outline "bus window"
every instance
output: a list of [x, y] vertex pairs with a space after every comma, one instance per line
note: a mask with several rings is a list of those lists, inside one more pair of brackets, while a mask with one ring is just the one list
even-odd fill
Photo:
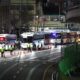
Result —
[[33, 37], [30, 37], [30, 35], [27, 39], [28, 44], [29, 43], [32, 43], [33, 41]]
[[15, 42], [16, 40], [16, 38], [7, 38], [7, 41], [10, 42]]
[[34, 40], [37, 40], [44, 39], [44, 35], [41, 35], [37, 34], [39, 35], [35, 34], [33, 37]]
[[28, 41], [27, 38], [23, 38], [20, 40], [24, 43]]
[[42, 48], [40, 47], [44, 46], [44, 34], [42, 33], [37, 33], [39, 34], [36, 33], [33, 37], [33, 43], [37, 46], [35, 47]]
[[32, 43], [33, 39], [33, 38], [28, 36], [27, 38], [23, 38], [20, 40], [24, 43]]
[[44, 37], [44, 44], [46, 45], [50, 44], [50, 34], [45, 34]]

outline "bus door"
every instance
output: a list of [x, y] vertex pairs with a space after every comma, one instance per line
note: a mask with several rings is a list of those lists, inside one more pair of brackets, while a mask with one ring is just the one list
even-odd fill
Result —
[[62, 44], [64, 45], [68, 43], [67, 34], [68, 33], [62, 33]]
[[44, 43], [45, 45], [49, 45], [50, 43], [50, 34], [44, 34]]
[[28, 36], [27, 39], [27, 43], [32, 43], [33, 41], [33, 37], [32, 36]]
[[61, 33], [53, 32], [50, 34], [50, 43], [52, 44], [51, 47], [51, 48], [55, 48], [59, 47], [59, 44], [61, 47]]
[[7, 43], [9, 50], [11, 50], [15, 49], [16, 43], [17, 38], [15, 34], [15, 36], [11, 35], [7, 37]]

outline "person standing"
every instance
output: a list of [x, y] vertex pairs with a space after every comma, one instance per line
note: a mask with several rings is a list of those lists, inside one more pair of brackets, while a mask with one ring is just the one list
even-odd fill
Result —
[[26, 43], [26, 49], [28, 52], [28, 43]]
[[33, 50], [36, 50], [36, 45], [37, 44], [33, 43]]
[[33, 46], [32, 42], [31, 44], [30, 42], [30, 50], [32, 53]]
[[38, 50], [38, 42], [36, 40], [35, 44], [36, 46], [36, 50]]
[[30, 46], [28, 42], [27, 45], [28, 53], [30, 50]]
[[4, 47], [1, 43], [0, 46], [1, 57], [5, 57], [4, 54]]

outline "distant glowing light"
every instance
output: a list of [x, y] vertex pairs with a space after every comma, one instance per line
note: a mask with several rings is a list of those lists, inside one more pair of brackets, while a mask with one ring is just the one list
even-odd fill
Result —
[[0, 37], [0, 41], [4, 41], [6, 39], [4, 37]]
[[57, 37], [57, 34], [56, 33], [52, 33], [53, 38], [54, 37]]
[[53, 33], [53, 36], [56, 36], [56, 33]]

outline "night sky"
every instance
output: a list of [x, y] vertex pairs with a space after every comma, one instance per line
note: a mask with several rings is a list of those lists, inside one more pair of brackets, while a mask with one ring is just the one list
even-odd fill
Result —
[[[59, 14], [59, 9], [60, 9], [60, 13], [63, 14], [63, 6], [61, 1], [59, 3], [58, 0], [43, 0], [41, 2], [42, 4], [43, 13], [46, 14], [46, 15], [49, 14], [49, 15], [53, 15], [53, 14]], [[60, 4], [59, 4], [60, 3]]]

